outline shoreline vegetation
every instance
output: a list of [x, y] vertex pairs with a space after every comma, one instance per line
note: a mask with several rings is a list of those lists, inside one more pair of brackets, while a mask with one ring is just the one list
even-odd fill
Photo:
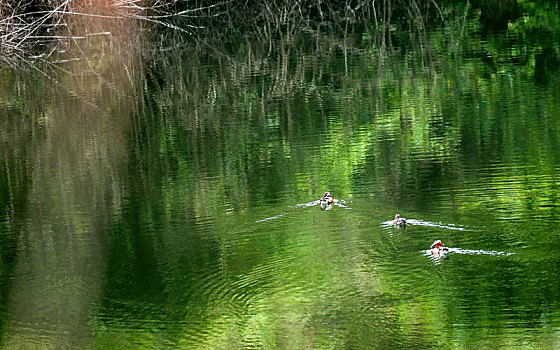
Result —
[[[0, 62], [14, 66], [22, 62], [48, 61], [72, 47], [86, 48], [91, 42], [97, 43], [100, 39], [112, 44], [112, 40], [125, 37], [136, 47], [148, 51], [152, 49], [161, 50], [176, 45], [177, 41], [169, 38], [180, 38], [180, 42], [193, 40], [195, 46], [199, 42], [226, 42], [239, 35], [252, 38], [256, 42], [272, 42], [280, 37], [289, 39], [302, 32], [321, 33], [334, 33], [338, 36], [361, 35], [370, 39], [379, 55], [394, 54], [404, 50], [415, 51], [426, 57], [427, 62], [434, 54], [434, 49], [430, 43], [430, 34], [435, 29], [441, 29], [448, 34], [449, 47], [459, 47], [465, 33], [469, 31], [468, 22], [474, 15], [486, 33], [505, 31], [519, 18], [525, 15], [523, 11], [535, 11], [539, 8], [553, 8], [560, 13], [560, 3], [552, 4], [536, 0], [534, 6], [515, 0], [469, 0], [459, 3], [446, 0], [348, 0], [344, 1], [326, 0], [266, 0], [262, 1], [228, 0], [219, 1], [201, 0], [190, 1], [174, 0], [5, 0], [0, 2]], [[538, 18], [538, 13], [530, 14], [528, 18]]]
[[[248, 34], [257, 40], [270, 40], [279, 36], [289, 36], [302, 31], [341, 30], [347, 34], [353, 25], [370, 26], [381, 51], [393, 46], [396, 28], [408, 30], [411, 36], [424, 37], [429, 23], [445, 21], [444, 10], [439, 0], [422, 1], [384, 0], [380, 1], [360, 0], [342, 2], [329, 0], [271, 0], [252, 2], [241, 0], [209, 1], [129, 0], [35, 0], [28, 1], [8, 0], [0, 3], [0, 61], [13, 65], [19, 62], [42, 61], [48, 60], [72, 46], [83, 47], [83, 42], [89, 42], [98, 37], [111, 39], [122, 36], [139, 35], [146, 32], [155, 33], [160, 27], [195, 38], [207, 38], [226, 40], [229, 35]], [[164, 31], [160, 36], [170, 36], [169, 31]], [[152, 38], [151, 42], [162, 42], [161, 38], [156, 40]]]

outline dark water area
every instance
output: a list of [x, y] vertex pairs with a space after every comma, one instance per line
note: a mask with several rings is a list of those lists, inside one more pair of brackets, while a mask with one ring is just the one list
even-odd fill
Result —
[[[495, 16], [486, 2], [440, 9], [444, 22], [421, 31], [393, 32], [393, 46], [383, 46], [372, 23], [358, 23], [346, 31], [304, 29], [265, 39], [241, 33], [228, 43], [170, 39], [145, 52], [121, 38], [94, 40], [79, 60], [62, 54], [42, 68], [0, 69], [0, 347], [7, 349], [79, 348], [90, 349], [339, 349], [431, 348], [554, 349], [560, 347], [560, 220], [558, 180], [560, 166], [560, 15], [555, 4], [520, 2]], [[434, 256], [429, 246], [438, 238], [450, 248], [447, 257]], [[318, 201], [327, 190], [336, 201], [324, 211]], [[405, 228], [391, 224], [396, 212], [409, 220]]]

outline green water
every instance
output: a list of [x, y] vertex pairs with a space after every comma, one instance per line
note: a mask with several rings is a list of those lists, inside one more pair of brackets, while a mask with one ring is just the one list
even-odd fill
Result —
[[[551, 349], [560, 348], [560, 211], [559, 207], [560, 139], [560, 17], [555, 6], [536, 9], [522, 1], [524, 14], [510, 19], [505, 29], [491, 27], [481, 9], [460, 7], [447, 23], [427, 30], [425, 40], [407, 42], [405, 33], [393, 49], [384, 53], [366, 23], [347, 32], [306, 30], [263, 40], [241, 35], [228, 43], [169, 45], [170, 50], [99, 55], [99, 46], [91, 47], [91, 61], [68, 61], [39, 69], [4, 67], [0, 72], [0, 334], [1, 348], [183, 349], [337, 349], [442, 348]], [[436, 238], [452, 248], [448, 259], [433, 259], [427, 250]], [[323, 212], [315, 201], [327, 190], [340, 202]], [[405, 230], [389, 225], [396, 212], [412, 221]]]

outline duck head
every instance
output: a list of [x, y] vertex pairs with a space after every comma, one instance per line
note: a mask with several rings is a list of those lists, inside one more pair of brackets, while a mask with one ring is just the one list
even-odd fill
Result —
[[432, 243], [431, 248], [431, 249], [436, 248], [440, 248], [444, 247], [444, 245], [441, 240], [437, 239], [439, 240], [436, 240]]

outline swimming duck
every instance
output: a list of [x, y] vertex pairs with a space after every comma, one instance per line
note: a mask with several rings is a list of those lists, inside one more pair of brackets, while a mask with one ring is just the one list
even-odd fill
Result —
[[432, 253], [432, 254], [441, 256], [446, 255], [449, 253], [449, 249], [443, 244], [441, 240], [438, 239], [433, 242], [430, 248]]
[[320, 200], [321, 203], [330, 204], [332, 204], [334, 201], [333, 197], [331, 196], [330, 192], [325, 192], [325, 193], [321, 199]]
[[330, 194], [330, 192], [325, 192], [325, 193], [321, 199], [319, 200], [321, 209], [324, 210], [330, 210], [334, 201], [333, 197]]
[[394, 219], [393, 224], [397, 226], [401, 226], [406, 227], [407, 223], [406, 219], [401, 217], [399, 214], [396, 214]]

